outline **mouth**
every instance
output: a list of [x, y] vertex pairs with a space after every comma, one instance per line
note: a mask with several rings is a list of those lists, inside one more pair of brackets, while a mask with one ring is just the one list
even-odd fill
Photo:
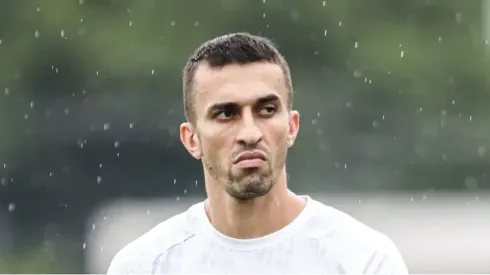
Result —
[[238, 167], [243, 168], [257, 168], [261, 166], [266, 160], [265, 154], [262, 153], [258, 151], [248, 151], [242, 153], [238, 155], [233, 164]]

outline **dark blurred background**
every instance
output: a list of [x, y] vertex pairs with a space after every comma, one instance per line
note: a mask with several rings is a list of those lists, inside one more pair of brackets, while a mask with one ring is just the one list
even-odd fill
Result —
[[230, 32], [245, 31], [270, 37], [287, 59], [292, 71], [295, 108], [301, 112], [301, 128], [299, 138], [288, 159], [289, 185], [297, 193], [320, 194], [417, 193], [427, 197], [442, 192], [450, 196], [469, 193], [482, 197], [489, 188], [490, 110], [488, 42], [490, 38], [487, 1], [435, 0], [310, 1], [276, 0], [51, 0], [25, 1], [3, 0], [0, 4], [0, 273], [87, 273], [87, 234], [97, 229], [87, 222], [100, 205], [122, 198], [133, 199], [167, 198], [179, 202], [180, 198], [204, 196], [201, 165], [184, 150], [178, 136], [178, 125], [184, 120], [182, 104], [182, 70], [189, 54], [205, 40]]

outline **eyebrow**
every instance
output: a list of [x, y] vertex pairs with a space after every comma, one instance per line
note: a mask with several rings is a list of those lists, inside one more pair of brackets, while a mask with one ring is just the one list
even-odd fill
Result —
[[[208, 108], [208, 113], [210, 113], [215, 110], [220, 110], [232, 108], [237, 108], [238, 104], [234, 102], [225, 102], [221, 103], [217, 103], [212, 105]], [[267, 95], [256, 100], [255, 105], [261, 105], [278, 101], [280, 100], [278, 96], [273, 94], [269, 95]]]

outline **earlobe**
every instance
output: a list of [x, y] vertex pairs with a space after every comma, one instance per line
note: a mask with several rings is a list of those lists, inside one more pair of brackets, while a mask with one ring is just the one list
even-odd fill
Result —
[[193, 127], [190, 123], [186, 122], [187, 123], [182, 123], [180, 127], [180, 138], [183, 145], [194, 158], [199, 159], [201, 158], [201, 154], [200, 145], [199, 139]]

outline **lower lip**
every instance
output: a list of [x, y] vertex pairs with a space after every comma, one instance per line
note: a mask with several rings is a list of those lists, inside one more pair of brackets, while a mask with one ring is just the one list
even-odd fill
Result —
[[264, 160], [258, 158], [256, 159], [252, 159], [242, 160], [234, 165], [240, 168], [255, 168], [259, 167], [263, 164]]

